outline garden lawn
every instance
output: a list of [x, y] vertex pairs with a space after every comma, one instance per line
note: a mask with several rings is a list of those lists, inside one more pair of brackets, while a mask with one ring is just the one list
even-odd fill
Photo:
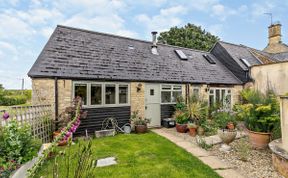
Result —
[[[201, 162], [200, 160], [168, 140], [152, 132], [145, 134], [131, 134], [127, 135], [121, 134], [114, 137], [108, 137], [96, 139], [93, 139], [92, 146], [93, 156], [95, 160], [97, 159], [114, 156], [119, 164], [106, 167], [99, 167], [94, 168], [94, 177], [108, 178], [138, 178], [143, 177], [152, 178], [166, 177], [180, 178], [187, 177], [208, 178], [221, 177], [209, 167]], [[53, 163], [54, 159], [52, 158], [45, 162], [37, 174], [36, 177], [42, 176], [48, 178], [52, 177]], [[74, 154], [78, 149], [78, 144], [84, 142], [83, 139], [76, 144], [72, 146], [70, 154]], [[63, 177], [64, 167], [59, 165], [59, 177]], [[60, 165], [64, 163], [64, 160], [60, 158], [59, 161]], [[74, 160], [73, 167], [75, 167], [76, 163]], [[65, 147], [59, 149], [61, 150], [65, 149]]]

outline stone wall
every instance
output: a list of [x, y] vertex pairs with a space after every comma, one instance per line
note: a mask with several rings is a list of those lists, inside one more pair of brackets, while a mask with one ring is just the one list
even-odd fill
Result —
[[287, 93], [288, 91], [288, 62], [283, 62], [279, 63], [276, 63], [258, 66], [255, 66], [251, 68], [251, 75], [254, 81], [254, 88], [264, 93], [269, 89], [272, 89], [278, 95], [283, 95]]
[[231, 106], [234, 107], [232, 106], [240, 102], [240, 93], [243, 89], [243, 86], [241, 85], [235, 85], [234, 87], [233, 85], [232, 91], [231, 89], [232, 94], [231, 98], [232, 96], [232, 101]]
[[[139, 116], [143, 117], [144, 119], [145, 115], [145, 83], [137, 82], [131, 82], [130, 87], [130, 97], [131, 113], [134, 111], [139, 111]], [[137, 86], [138, 88], [141, 84], [141, 87], [139, 91], [137, 91]]]
[[[55, 104], [55, 80], [53, 79], [32, 79], [32, 103], [33, 105], [46, 104], [51, 104], [53, 107]], [[71, 105], [72, 97], [72, 81], [70, 80], [58, 80], [58, 113], [60, 114], [65, 108], [66, 107]]]

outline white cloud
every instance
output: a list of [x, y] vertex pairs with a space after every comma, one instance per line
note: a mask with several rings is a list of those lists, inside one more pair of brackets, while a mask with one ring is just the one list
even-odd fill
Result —
[[8, 39], [17, 39], [32, 35], [34, 32], [35, 34], [35, 30], [29, 26], [29, 24], [22, 20], [16, 17], [10, 15], [4, 14], [0, 14], [0, 40], [1, 38]]
[[135, 20], [140, 23], [143, 24], [147, 31], [146, 33], [147, 35], [152, 31], [159, 31], [159, 32], [168, 30], [169, 28], [173, 26], [177, 26], [182, 24], [182, 21], [180, 17], [178, 16], [187, 13], [187, 8], [183, 6], [179, 5], [176, 6], [173, 6], [168, 8], [162, 9], [161, 9], [159, 14], [154, 16], [149, 17], [147, 14], [140, 14], [135, 17]]
[[44, 28], [43, 27], [40, 31], [40, 32], [44, 37], [48, 39], [52, 34], [54, 30], [54, 28], [48, 27]]
[[215, 25], [211, 25], [207, 27], [207, 31], [214, 35], [219, 36], [223, 35], [222, 34], [223, 29], [223, 25], [221, 24], [213, 24]]

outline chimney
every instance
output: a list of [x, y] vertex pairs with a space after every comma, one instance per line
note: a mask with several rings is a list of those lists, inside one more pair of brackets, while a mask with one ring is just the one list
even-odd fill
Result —
[[268, 45], [276, 44], [281, 43], [281, 25], [278, 21], [277, 23], [272, 24], [268, 27], [269, 31], [269, 43]]
[[152, 54], [158, 55], [157, 46], [157, 40], [156, 42], [157, 38], [156, 37], [157, 33], [158, 32], [155, 31], [151, 32], [152, 36], [152, 43], [151, 50]]

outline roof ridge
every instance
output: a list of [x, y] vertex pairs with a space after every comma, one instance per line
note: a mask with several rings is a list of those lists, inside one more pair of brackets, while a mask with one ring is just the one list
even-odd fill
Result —
[[[131, 37], [127, 37], [119, 35], [117, 35], [109, 33], [99, 32], [91, 30], [87, 30], [87, 29], [73, 27], [61, 25], [57, 25], [56, 29], [57, 27], [64, 28], [74, 30], [80, 31], [88, 33], [103, 35], [113, 37], [125, 39], [136, 41], [142, 42], [149, 43], [152, 45], [152, 41], [145, 40], [132, 38]], [[161, 43], [157, 43], [157, 45], [159, 45], [171, 47], [183, 49], [199, 52], [205, 53], [209, 53], [209, 51], [204, 51], [196, 49], [189, 48], [183, 47], [172, 45]]]

